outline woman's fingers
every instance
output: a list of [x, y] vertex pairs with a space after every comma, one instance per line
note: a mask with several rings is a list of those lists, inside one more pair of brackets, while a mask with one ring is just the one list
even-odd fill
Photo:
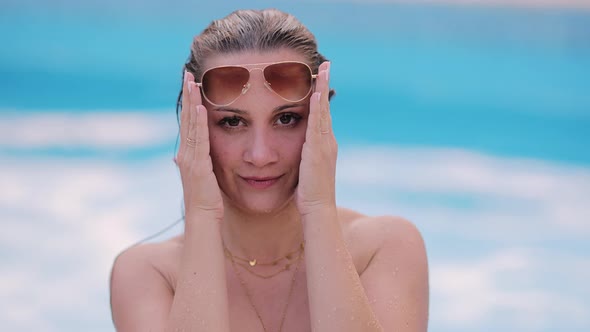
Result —
[[194, 81], [190, 80], [186, 83], [189, 91], [189, 108], [186, 109], [186, 111], [189, 115], [189, 119], [187, 129], [187, 134], [185, 140], [186, 152], [185, 150], [184, 158], [187, 165], [193, 165], [195, 161], [196, 151], [198, 149], [199, 141], [198, 134], [199, 136], [199, 131], [198, 127], [199, 117], [197, 113], [198, 104], [196, 103], [196, 99], [194, 95], [198, 93], [196, 85]]
[[195, 113], [197, 117], [196, 125], [196, 138], [195, 159], [200, 161], [204, 163], [210, 160], [210, 147], [208, 127], [208, 116], [206, 108], [202, 105], [198, 105], [195, 109]]
[[329, 98], [329, 75], [330, 63], [328, 62], [324, 62], [321, 67], [320, 76], [318, 82], [319, 86], [318, 87], [321, 93], [320, 106], [320, 117], [321, 121], [320, 126], [320, 130], [321, 134], [328, 134], [332, 132], [330, 111]]
[[190, 108], [189, 91], [188, 89], [189, 73], [185, 71], [183, 86], [181, 110], [180, 119], [180, 142], [179, 149], [177, 155], [175, 159], [176, 164], [180, 166], [179, 162], [184, 161], [188, 148], [186, 145], [186, 139], [188, 135], [188, 131], [190, 126], [190, 114], [189, 110]]
[[310, 99], [310, 107], [305, 142], [303, 146], [299, 182], [297, 192], [298, 207], [301, 213], [305, 214], [312, 210], [316, 210], [318, 205], [332, 205], [334, 201], [336, 147], [331, 122], [329, 102], [329, 63], [325, 62], [320, 66], [315, 84], [315, 90]]
[[310, 100], [310, 113], [308, 121], [308, 129], [306, 135], [306, 141], [319, 143], [322, 136], [332, 132], [328, 97], [329, 95], [329, 86], [328, 82], [329, 76], [329, 63], [325, 62], [320, 65], [318, 75], [316, 81], [315, 91]]
[[320, 102], [322, 93], [318, 91], [313, 93], [310, 99], [310, 110], [308, 120], [308, 124], [306, 132], [306, 136], [305, 143], [310, 142], [310, 144], [318, 144], [321, 133], [320, 105]]
[[189, 86], [189, 82], [194, 82], [194, 77], [189, 71], [185, 71], [183, 87], [182, 101], [181, 116], [181, 122], [180, 139], [186, 141], [187, 136], [189, 127], [188, 125], [190, 117], [188, 111], [191, 107], [190, 93], [191, 87]]
[[189, 71], [184, 74], [186, 78], [185, 83], [187, 95], [185, 99], [183, 95], [183, 104], [184, 102], [182, 113], [186, 116], [184, 129], [181, 124], [181, 131], [184, 130], [184, 137], [181, 137], [182, 143], [180, 144], [184, 144], [183, 157], [185, 165], [189, 166], [194, 158], [196, 145], [196, 137], [197, 133], [196, 126], [197, 119], [196, 110], [196, 105], [194, 102], [194, 95], [198, 92], [194, 81], [194, 77]]
[[202, 104], [200, 89], [193, 80], [188, 84], [191, 88], [190, 99], [190, 103], [193, 108], [195, 118], [194, 127], [191, 127], [194, 132], [195, 149], [194, 158], [202, 161], [206, 160], [209, 156], [210, 149], [207, 116], [207, 110]]
[[323, 105], [322, 112], [322, 120], [323, 126], [322, 131], [323, 135], [329, 134], [327, 136], [330, 149], [333, 153], [337, 154], [338, 149], [336, 139], [333, 131], [333, 127], [329, 97], [330, 91], [330, 81], [331, 63], [326, 61], [325, 75], [326, 75], [324, 84], [323, 88], [321, 104]]
[[185, 211], [186, 215], [191, 214], [187, 211], [205, 211], [209, 213], [213, 211], [216, 219], [221, 220], [223, 216], [223, 204], [218, 184], [212, 169], [212, 162], [209, 156], [209, 139], [206, 109], [201, 103], [200, 89], [194, 81], [194, 77], [191, 73], [185, 72], [185, 77], [183, 88], [180, 136], [180, 145], [177, 160], [183, 184]]
[[201, 93], [200, 89], [195, 82], [195, 80], [194, 76], [190, 73], [190, 78], [189, 82], [193, 83], [191, 86], [190, 101], [192, 106], [202, 105]]

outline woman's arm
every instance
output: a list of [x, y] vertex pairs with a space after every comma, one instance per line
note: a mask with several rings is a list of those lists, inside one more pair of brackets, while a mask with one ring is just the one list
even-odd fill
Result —
[[[423, 242], [417, 230], [408, 223], [393, 219], [379, 221], [383, 229], [371, 230], [369, 238], [377, 242], [378, 249], [360, 278], [355, 268], [352, 258], [345, 245], [338, 218], [335, 200], [335, 175], [337, 144], [332, 129], [329, 100], [329, 63], [322, 63], [319, 68], [315, 91], [310, 100], [310, 109], [305, 142], [303, 146], [296, 202], [302, 218], [306, 247], [305, 253], [307, 273], [308, 294], [313, 331], [363, 332], [382, 331], [405, 331], [426, 332], [428, 305], [428, 282], [426, 258]], [[377, 218], [373, 218], [367, 227], [377, 225]], [[395, 275], [400, 270], [399, 277]]]
[[308, 293], [312, 331], [367, 332], [384, 331], [370, 305], [359, 276], [356, 271], [352, 258], [347, 249], [343, 240], [336, 210], [326, 209], [306, 215], [303, 220], [306, 246], [305, 253], [307, 276]]
[[372, 223], [374, 238], [378, 243], [378, 249], [361, 275], [357, 273], [351, 256], [345, 246], [335, 211], [325, 211], [307, 215], [304, 221], [306, 242], [306, 260], [308, 291], [313, 331], [400, 331], [423, 332], [427, 331], [428, 312], [428, 273], [425, 248], [419, 232], [411, 223], [391, 217], [369, 218], [359, 221]]
[[230, 330], [229, 325], [228, 299], [223, 251], [219, 226], [219, 221], [209, 216], [187, 216], [185, 230], [184, 249], [176, 287], [176, 292], [171, 307], [166, 331], [206, 331], [225, 332]]
[[[114, 266], [112, 278], [112, 307], [115, 324], [119, 331], [190, 331], [225, 332], [229, 331], [229, 310], [223, 250], [219, 224], [223, 218], [223, 203], [220, 190], [212, 167], [206, 109], [201, 104], [199, 89], [195, 86], [193, 74], [186, 72], [183, 92], [180, 135], [180, 146], [176, 161], [182, 177], [185, 211], [185, 230], [181, 260], [174, 292], [167, 285], [165, 279], [150, 262], [149, 255], [137, 255], [132, 251], [118, 259]], [[135, 261], [136, 256], [141, 256], [139, 260]]]
[[163, 274], [152, 262], [153, 257], [160, 255], [162, 250], [168, 250], [159, 244], [147, 244], [128, 249], [116, 259], [111, 276], [111, 306], [114, 325], [119, 332], [132, 331], [229, 331], [229, 320], [224, 262], [218, 221], [208, 216], [187, 216], [182, 252], [175, 291], [173, 291]]
[[406, 220], [389, 216], [365, 219], [358, 222], [371, 223], [371, 234], [379, 234], [373, 238], [379, 243], [379, 249], [372, 258], [370, 264], [365, 268], [360, 277], [370, 303], [381, 324], [385, 331], [395, 331], [426, 332], [428, 324], [429, 296], [429, 282], [427, 258], [424, 242], [417, 228], [410, 222]]

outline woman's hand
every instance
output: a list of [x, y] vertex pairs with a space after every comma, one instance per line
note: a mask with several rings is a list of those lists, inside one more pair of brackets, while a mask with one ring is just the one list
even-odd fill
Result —
[[213, 172], [212, 161], [210, 155], [210, 148], [207, 115], [207, 110], [202, 104], [200, 91], [194, 81], [194, 77], [190, 72], [185, 72], [183, 88], [180, 134], [180, 146], [176, 160], [181, 174], [184, 195], [185, 215], [205, 213], [220, 221], [223, 219], [223, 202], [217, 180]]
[[296, 203], [300, 214], [304, 216], [317, 211], [336, 208], [335, 195], [335, 174], [337, 154], [337, 143], [332, 128], [329, 100], [329, 78], [330, 62], [325, 62], [320, 65], [315, 87], [315, 91], [310, 98], [310, 111], [308, 119], [305, 142], [303, 145], [299, 176], [299, 182], [296, 193]]

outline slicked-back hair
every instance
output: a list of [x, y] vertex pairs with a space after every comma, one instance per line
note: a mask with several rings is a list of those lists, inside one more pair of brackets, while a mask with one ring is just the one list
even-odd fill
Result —
[[[313, 72], [317, 73], [319, 65], [327, 59], [319, 53], [315, 37], [303, 24], [292, 15], [275, 9], [266, 9], [262, 10], [238, 10], [221, 19], [214, 21], [198, 35], [194, 37], [191, 47], [191, 52], [183, 68], [182, 77], [184, 83], [184, 70], [190, 72], [198, 81], [203, 73], [203, 64], [207, 58], [215, 55], [237, 53], [247, 51], [270, 51], [282, 49], [289, 49], [297, 52], [303, 56]], [[177, 101], [176, 113], [178, 119], [182, 98], [182, 84]], [[334, 90], [330, 90], [330, 97], [334, 94]]]

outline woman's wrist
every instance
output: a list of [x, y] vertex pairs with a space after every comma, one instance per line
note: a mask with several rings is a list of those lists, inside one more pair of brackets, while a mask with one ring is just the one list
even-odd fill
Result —
[[302, 215], [302, 223], [305, 229], [314, 225], [318, 226], [327, 223], [338, 223], [338, 215], [336, 206], [327, 205], [317, 207], [310, 212]]
[[185, 216], [185, 227], [189, 227], [195, 225], [206, 225], [210, 224], [219, 227], [223, 218], [219, 213], [211, 211], [193, 211], [188, 212]]

